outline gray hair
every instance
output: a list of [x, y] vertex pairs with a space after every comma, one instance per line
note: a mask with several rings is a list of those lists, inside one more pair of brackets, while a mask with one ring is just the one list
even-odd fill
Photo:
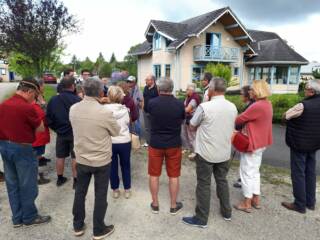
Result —
[[93, 97], [99, 97], [101, 92], [103, 91], [103, 82], [97, 77], [91, 77], [83, 81], [83, 88], [86, 96]]
[[312, 79], [314, 80], [309, 80], [307, 84], [309, 88], [311, 88], [317, 95], [320, 94], [320, 80], [318, 79]]
[[210, 81], [209, 85], [209, 89], [213, 91], [220, 92], [225, 92], [226, 90], [226, 82], [224, 78], [214, 78]]
[[191, 89], [191, 90], [195, 91], [196, 87], [197, 86], [193, 83], [191, 83], [187, 85], [187, 89]]
[[170, 93], [172, 93], [174, 86], [174, 85], [173, 81], [169, 78], [159, 78], [157, 81], [157, 85], [159, 89], [159, 92]]

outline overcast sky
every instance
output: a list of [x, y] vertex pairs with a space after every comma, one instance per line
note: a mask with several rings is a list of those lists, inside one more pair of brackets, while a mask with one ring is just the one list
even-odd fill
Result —
[[118, 60], [122, 60], [131, 46], [144, 41], [144, 33], [149, 23], [150, 19], [173, 21], [179, 21], [211, 11], [224, 6], [229, 6], [248, 29], [256, 29], [276, 32], [283, 38], [287, 40], [289, 45], [293, 46], [295, 50], [310, 61], [316, 60], [320, 62], [320, 0], [195, 0], [93, 0], [85, 1], [73, 0], [63, 0], [71, 13], [77, 16], [81, 24], [81, 33], [65, 38], [68, 47], [66, 52], [68, 55], [63, 59], [68, 63], [74, 53], [82, 61], [86, 56], [95, 61], [100, 51], [108, 61], [113, 51], [115, 53]]

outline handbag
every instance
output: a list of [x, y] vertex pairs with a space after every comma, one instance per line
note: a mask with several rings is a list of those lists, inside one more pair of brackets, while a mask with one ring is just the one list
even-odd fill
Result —
[[132, 123], [130, 124], [131, 128], [131, 148], [135, 150], [141, 149], [140, 148], [140, 139], [138, 134], [136, 133], [134, 124]]
[[232, 143], [235, 149], [240, 152], [248, 152], [249, 142], [249, 140], [248, 136], [239, 131], [238, 131], [234, 133], [232, 137]]

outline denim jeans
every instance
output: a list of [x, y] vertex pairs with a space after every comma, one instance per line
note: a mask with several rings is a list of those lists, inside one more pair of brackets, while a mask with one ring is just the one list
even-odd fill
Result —
[[290, 150], [291, 166], [291, 175], [293, 190], [293, 194], [295, 199], [294, 202], [297, 208], [304, 211], [306, 207], [314, 207], [316, 202], [316, 151], [307, 153], [297, 151], [291, 148]]
[[80, 230], [84, 225], [85, 215], [85, 202], [88, 189], [92, 175], [94, 176], [94, 185], [95, 197], [93, 217], [93, 232], [95, 236], [102, 234], [106, 227], [104, 220], [108, 204], [107, 201], [107, 194], [109, 182], [110, 168], [110, 164], [100, 167], [92, 167], [84, 165], [77, 163], [77, 182], [75, 192], [74, 202], [73, 207], [73, 225], [75, 230]]
[[35, 203], [35, 200], [38, 195], [38, 185], [37, 181], [38, 169], [38, 162], [34, 154], [32, 147], [27, 145], [23, 145], [5, 141], [0, 141], [0, 152], [3, 160], [6, 184], [12, 213], [12, 218], [13, 224], [30, 223], [37, 217], [38, 213]]
[[131, 142], [127, 143], [119, 144], [112, 144], [112, 156], [111, 171], [110, 176], [111, 188], [114, 190], [119, 188], [120, 182], [118, 172], [119, 161], [120, 159], [120, 164], [124, 189], [127, 190], [131, 188], [131, 166], [130, 162], [131, 148]]

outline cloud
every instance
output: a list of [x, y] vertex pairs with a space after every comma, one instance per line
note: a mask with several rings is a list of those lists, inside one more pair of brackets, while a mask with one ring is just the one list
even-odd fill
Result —
[[88, 1], [70, 0], [63, 0], [71, 13], [77, 15], [83, 24], [81, 33], [65, 39], [68, 45], [67, 52], [70, 55], [64, 58], [65, 62], [69, 62], [73, 53], [82, 60], [88, 55], [94, 62], [101, 51], [107, 61], [114, 51], [118, 60], [123, 59], [130, 47], [145, 40], [144, 34], [150, 20], [154, 19], [172, 21], [180, 21], [229, 5], [247, 28], [275, 31], [291, 45], [302, 55], [309, 60], [320, 60], [319, 44], [317, 40], [316, 29], [319, 29], [320, 15], [320, 0], [315, 1], [311, 0], [300, 1], [294, 0], [211, 0], [106, 0], [92, 0]]
[[[291, 22], [298, 22], [303, 20], [307, 17], [314, 14], [320, 13], [320, 0], [219, 0], [219, 4], [229, 6], [241, 17], [249, 21], [255, 21], [261, 23], [268, 23], [266, 24], [276, 23], [281, 24]], [[210, 0], [213, 2], [218, 2], [215, 0]]]

